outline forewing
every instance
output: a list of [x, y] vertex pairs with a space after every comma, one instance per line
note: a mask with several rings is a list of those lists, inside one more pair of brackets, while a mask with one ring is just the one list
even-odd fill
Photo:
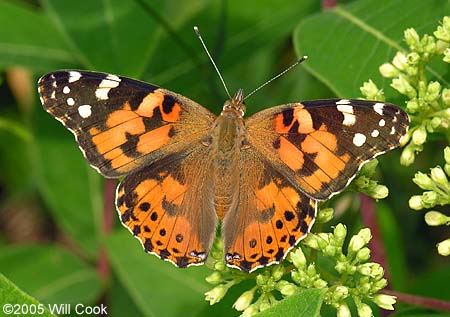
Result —
[[162, 259], [170, 261], [179, 267], [184, 267], [203, 263], [207, 257], [216, 231], [217, 217], [214, 210], [208, 148], [200, 145], [185, 152], [169, 156], [162, 162], [145, 167], [141, 170], [126, 177], [117, 189], [116, 202], [118, 212], [123, 225], [128, 228], [133, 235], [140, 240], [146, 252], [155, 254]]
[[372, 101], [338, 99], [334, 100], [318, 100], [300, 103], [288, 104], [261, 111], [248, 119], [246, 123], [248, 142], [254, 145], [263, 157], [267, 157], [275, 169], [280, 172], [288, 179], [311, 198], [323, 200], [344, 189], [354, 177], [364, 163], [378, 155], [399, 146], [401, 137], [406, 133], [409, 123], [408, 115], [401, 109], [391, 104]]
[[223, 222], [222, 233], [224, 244], [225, 259], [228, 265], [239, 269], [245, 272], [251, 272], [258, 268], [281, 262], [287, 254], [309, 231], [314, 222], [316, 211], [316, 202], [307, 196], [262, 157], [258, 153], [252, 145], [242, 151], [241, 158], [241, 174], [239, 194], [239, 201], [236, 209], [230, 211], [226, 214]]
[[106, 177], [117, 177], [135, 171], [144, 165], [150, 164], [171, 153], [182, 151], [207, 133], [214, 119], [214, 115], [198, 104], [182, 96], [153, 85], [127, 78], [109, 74], [72, 70], [63, 70], [44, 75], [39, 81], [39, 93], [44, 109], [66, 126], [75, 136], [81, 150], [92, 166]]

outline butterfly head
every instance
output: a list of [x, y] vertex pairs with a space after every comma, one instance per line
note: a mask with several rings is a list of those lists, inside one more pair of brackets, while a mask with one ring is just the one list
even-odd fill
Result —
[[223, 110], [224, 111], [229, 110], [234, 111], [232, 110], [237, 111], [240, 115], [242, 117], [244, 116], [246, 109], [246, 107], [243, 101], [244, 99], [244, 94], [243, 89], [239, 89], [234, 96], [234, 97], [224, 103]]

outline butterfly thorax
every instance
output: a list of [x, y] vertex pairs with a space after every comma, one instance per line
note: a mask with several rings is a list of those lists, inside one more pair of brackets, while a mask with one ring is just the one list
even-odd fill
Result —
[[244, 111], [241, 91], [240, 90], [232, 100], [225, 102], [223, 110], [221, 114], [217, 119], [211, 131], [211, 144], [212, 166], [214, 178], [214, 203], [217, 215], [221, 220], [230, 209], [235, 208], [237, 203], [239, 194], [240, 172], [240, 157], [241, 149], [245, 136], [244, 120], [242, 118]]

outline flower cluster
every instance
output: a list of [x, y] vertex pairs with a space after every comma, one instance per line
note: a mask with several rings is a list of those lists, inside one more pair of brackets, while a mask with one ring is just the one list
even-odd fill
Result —
[[377, 181], [372, 179], [376, 171], [378, 164], [378, 159], [373, 159], [365, 164], [360, 171], [349, 187], [349, 189], [357, 192], [361, 192], [375, 199], [383, 199], [387, 197], [389, 193], [388, 188], [384, 185], [380, 185]]
[[[404, 39], [409, 48], [409, 52], [397, 52], [391, 63], [382, 64], [379, 70], [383, 77], [392, 78], [391, 86], [401, 94], [407, 97], [406, 110], [412, 119], [412, 125], [406, 136], [401, 141], [405, 147], [401, 156], [401, 164], [410, 165], [414, 162], [416, 153], [421, 152], [429, 134], [434, 133], [440, 133], [450, 139], [450, 89], [442, 87], [440, 81], [432, 81], [427, 79], [426, 70], [429, 62], [436, 56], [443, 56], [444, 61], [450, 63], [450, 17], [445, 17], [441, 26], [438, 27], [433, 36], [425, 34], [422, 38], [413, 28], [405, 30]], [[384, 100], [383, 92], [370, 80], [361, 87], [361, 92], [366, 98], [376, 100]], [[439, 74], [435, 74], [436, 79], [442, 80]]]
[[[211, 305], [221, 300], [231, 286], [235, 285], [245, 279], [255, 278], [256, 285], [241, 294], [232, 307], [242, 312], [242, 316], [252, 316], [271, 307], [281, 299], [307, 289], [325, 289], [324, 303], [336, 308], [338, 317], [351, 316], [348, 301], [352, 299], [357, 308], [357, 312], [360, 317], [372, 316], [372, 309], [366, 302], [371, 301], [382, 308], [392, 310], [395, 302], [395, 297], [377, 293], [387, 285], [382, 266], [376, 263], [370, 262], [370, 250], [367, 246], [371, 238], [370, 229], [363, 229], [357, 234], [352, 237], [344, 254], [343, 247], [347, 234], [346, 226], [338, 224], [332, 233], [309, 234], [302, 244], [312, 251], [306, 256], [301, 247], [296, 248], [288, 255], [288, 261], [293, 265], [287, 266], [280, 264], [250, 275], [244, 275], [239, 271], [216, 265], [222, 261], [217, 259], [214, 265], [216, 270], [206, 279], [209, 283], [217, 285], [205, 294]], [[320, 255], [322, 259], [333, 263], [334, 272], [322, 273], [316, 265], [317, 255]]]
[[[409, 203], [410, 209], [419, 210], [426, 208], [432, 208], [438, 205], [450, 205], [450, 183], [448, 179], [450, 176], [450, 147], [445, 147], [444, 154], [445, 163], [444, 168], [439, 166], [432, 168], [430, 174], [428, 175], [418, 171], [412, 181], [424, 191], [422, 195], [415, 195], [410, 198]], [[428, 211], [425, 216], [426, 223], [431, 226], [450, 225], [450, 217], [443, 214], [437, 211]], [[450, 255], [450, 238], [438, 243], [437, 247], [439, 253], [446, 256]]]
[[[391, 63], [382, 64], [379, 70], [383, 77], [392, 78], [391, 86], [401, 94], [407, 97], [406, 109], [411, 119], [411, 127], [401, 142], [404, 147], [400, 160], [402, 165], [410, 165], [414, 162], [416, 154], [422, 150], [430, 134], [435, 134], [434, 139], [445, 138], [450, 144], [450, 88], [443, 88], [440, 82], [447, 82], [436, 72], [432, 72], [436, 81], [428, 80], [426, 71], [432, 58], [440, 58], [446, 63], [450, 63], [450, 17], [443, 17], [442, 24], [438, 26], [433, 35], [425, 35], [421, 37], [413, 28], [407, 29], [404, 33], [404, 39], [409, 48], [408, 52], [397, 52]], [[421, 195], [415, 195], [410, 198], [409, 203], [410, 208], [417, 210], [432, 208], [438, 205], [450, 205], [450, 185], [448, 179], [450, 175], [450, 150], [448, 146], [444, 151], [446, 163], [443, 169], [438, 166], [431, 169], [431, 173], [427, 175], [418, 171], [412, 181], [425, 191]], [[384, 101], [383, 91], [379, 89], [374, 82], [370, 80], [361, 87], [362, 94], [369, 99]], [[436, 211], [428, 211], [425, 216], [425, 220], [430, 226], [450, 225], [450, 217]], [[437, 244], [438, 252], [443, 255], [450, 255], [450, 238]]]

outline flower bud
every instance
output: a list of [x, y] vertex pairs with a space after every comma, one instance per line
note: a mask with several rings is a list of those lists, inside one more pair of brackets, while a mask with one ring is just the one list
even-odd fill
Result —
[[249, 307], [251, 303], [253, 300], [254, 293], [254, 289], [246, 291], [235, 301], [235, 303], [233, 304], [233, 308], [239, 311], [242, 311]]
[[391, 86], [392, 87], [400, 93], [407, 96], [411, 99], [415, 97], [416, 97], [417, 93], [413, 86], [410, 84], [406, 76], [402, 74], [400, 74], [398, 78], [394, 78], [392, 81]]
[[418, 53], [414, 52], [407, 54], [407, 61], [409, 65], [413, 66], [418, 64], [420, 60], [420, 55]]
[[348, 249], [349, 252], [356, 252], [366, 245], [366, 244], [363, 238], [358, 235], [356, 235], [352, 237], [349, 244]]
[[435, 183], [446, 186], [447, 184], [448, 186], [448, 180], [445, 173], [444, 172], [440, 166], [438, 166], [431, 169], [431, 178]]
[[447, 21], [450, 20], [449, 16], [445, 16], [444, 18], [441, 26], [438, 26], [437, 30], [433, 33], [436, 38], [443, 41], [448, 42], [450, 42], [450, 22]]
[[345, 302], [344, 302], [340, 304], [337, 309], [337, 317], [352, 317], [351, 312], [349, 308]]
[[394, 58], [393, 59], [393, 65], [398, 69], [403, 71], [408, 67], [407, 58], [405, 54], [401, 52], [397, 52]]
[[386, 310], [394, 310], [394, 308], [393, 306], [396, 302], [396, 296], [394, 296], [383, 294], [377, 294], [373, 297], [372, 301], [379, 307]]
[[383, 77], [388, 78], [393, 78], [398, 76], [399, 75], [399, 71], [395, 66], [390, 63], [384, 63], [379, 67], [379, 71]]
[[289, 254], [290, 260], [296, 268], [301, 268], [305, 267], [307, 262], [306, 259], [306, 258], [301, 248], [299, 247], [298, 247], [293, 251]]
[[425, 207], [428, 208], [432, 206], [435, 206], [438, 202], [438, 200], [439, 198], [437, 193], [433, 191], [427, 191], [422, 194], [422, 201]]
[[427, 175], [421, 172], [417, 172], [414, 177], [412, 181], [422, 189], [426, 190], [430, 190], [432, 189], [434, 185], [430, 177]]
[[323, 253], [326, 257], [334, 257], [336, 253], [337, 249], [335, 246], [331, 245], [328, 245], [324, 248]]
[[427, 133], [425, 127], [421, 126], [420, 126], [413, 132], [412, 137], [412, 142], [417, 145], [421, 145], [424, 144], [427, 138]]
[[427, 124], [427, 131], [433, 133], [437, 128], [441, 127], [443, 121], [442, 120], [440, 117], [433, 117]]
[[424, 208], [424, 206], [422, 200], [422, 196], [418, 195], [413, 195], [409, 200], [409, 207], [412, 209], [416, 210], [420, 210]]
[[401, 155], [400, 160], [401, 165], [406, 166], [408, 166], [414, 163], [415, 155], [413, 148], [410, 145], [403, 150]]
[[443, 104], [448, 107], [449, 105], [450, 107], [450, 89], [448, 88], [444, 88], [442, 91], [441, 96]]
[[414, 113], [418, 111], [419, 109], [419, 104], [416, 98], [413, 99], [408, 101], [407, 100], [406, 107], [407, 111], [411, 113]]
[[258, 286], [262, 286], [266, 285], [268, 281], [268, 277], [267, 276], [262, 274], [258, 274], [256, 277], [256, 283]]
[[377, 200], [386, 198], [389, 194], [389, 192], [388, 188], [384, 185], [376, 185], [370, 192], [370, 196], [375, 199]]
[[444, 256], [449, 256], [450, 254], [450, 238], [449, 238], [437, 244], [437, 247], [438, 253]]
[[228, 290], [228, 288], [227, 286], [222, 284], [222, 285], [217, 286], [205, 293], [205, 300], [210, 302], [210, 305], [217, 303], [224, 297]]
[[347, 234], [347, 230], [346, 226], [341, 223], [340, 223], [335, 226], [333, 233], [336, 247], [342, 247], [343, 244], [345, 240]]
[[383, 91], [378, 88], [375, 83], [371, 80], [367, 81], [369, 82], [364, 82], [363, 86], [359, 88], [362, 94], [362, 95], [366, 97], [367, 99], [379, 101], [384, 101]]
[[204, 279], [210, 284], [220, 284], [218, 283], [222, 282], [222, 275], [217, 271], [215, 271]]
[[348, 287], [341, 285], [340, 285], [336, 287], [332, 294], [332, 297], [335, 302], [338, 302], [343, 300], [348, 297], [349, 293], [349, 291]]
[[358, 272], [361, 274], [365, 276], [370, 276], [371, 274], [371, 263], [364, 263], [366, 264], [359, 265], [357, 268]]
[[369, 243], [372, 237], [371, 232], [369, 228], [364, 228], [360, 230], [357, 235], [363, 238], [365, 244]]
[[407, 44], [413, 51], [420, 45], [420, 38], [418, 34], [415, 29], [411, 28], [409, 28], [404, 31], [404, 37]]
[[371, 288], [373, 292], [376, 292], [386, 287], [387, 285], [388, 284], [386, 279], [384, 277], [373, 283]]
[[430, 211], [425, 214], [425, 220], [428, 225], [431, 226], [449, 225], [450, 223], [450, 217], [448, 217], [445, 215], [437, 211]]
[[370, 259], [371, 252], [369, 248], [368, 247], [364, 247], [358, 251], [356, 257], [357, 258], [359, 262], [364, 262]]
[[259, 311], [258, 307], [255, 305], [250, 305], [249, 307], [245, 309], [241, 315], [241, 317], [251, 317], [257, 314]]
[[272, 276], [273, 280], [277, 281], [281, 279], [285, 273], [285, 271], [284, 266], [280, 265], [274, 265], [272, 269]]
[[447, 63], [450, 63], [450, 48], [446, 48], [448, 49], [445, 49], [444, 54], [443, 61]]
[[218, 261], [214, 264], [214, 269], [217, 271], [221, 271], [225, 270], [226, 266], [225, 262], [222, 260]]
[[314, 288], [319, 289], [326, 288], [328, 286], [327, 282], [321, 279], [318, 279], [314, 281], [313, 286]]
[[322, 208], [324, 209], [320, 209], [316, 219], [317, 224], [318, 223], [326, 223], [333, 219], [334, 213], [334, 209], [332, 208]]
[[445, 164], [444, 166], [444, 170], [446, 174], [450, 176], [450, 164]]
[[435, 101], [439, 98], [441, 90], [441, 86], [439, 82], [435, 81], [434, 83], [433, 81], [429, 83], [427, 87], [426, 97], [426, 101], [431, 102]]
[[450, 164], [450, 148], [448, 145], [444, 150], [444, 158], [447, 164]]
[[357, 309], [359, 317], [373, 317], [373, 313], [371, 307], [368, 305], [364, 303], [360, 303], [357, 305]]
[[283, 296], [290, 296], [296, 293], [298, 288], [295, 285], [284, 280], [277, 282], [276, 290], [277, 288]]

